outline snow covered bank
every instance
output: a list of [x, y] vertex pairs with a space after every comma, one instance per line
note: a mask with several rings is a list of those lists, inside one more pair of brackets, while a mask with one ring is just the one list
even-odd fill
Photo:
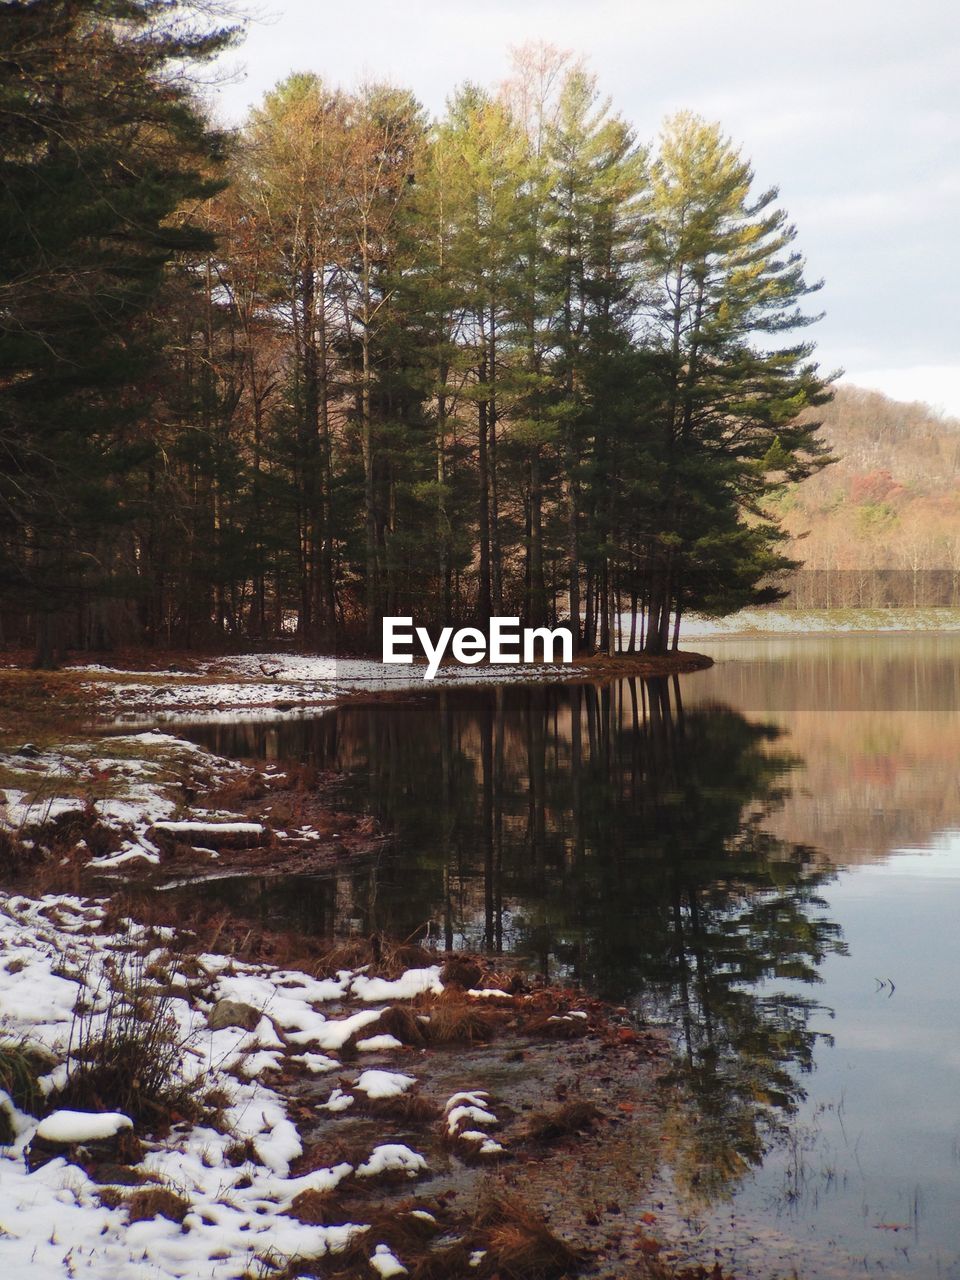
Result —
[[100, 872], [123, 873], [149, 866], [175, 864], [179, 871], [205, 876], [212, 870], [263, 873], [283, 867], [295, 871], [298, 859], [316, 868], [321, 860], [340, 861], [358, 852], [367, 852], [378, 838], [376, 824], [362, 814], [331, 814], [322, 795], [272, 765], [257, 768], [226, 760], [172, 735], [153, 731], [63, 744], [41, 751], [29, 745], [0, 754], [0, 869], [85, 866]]
[[[290, 1163], [304, 1152], [302, 1141], [280, 1094], [260, 1078], [279, 1067], [294, 1038], [305, 1047], [345, 1040], [331, 1031], [352, 1020], [342, 1011], [355, 975], [345, 971], [339, 979], [317, 984], [301, 974], [235, 964], [222, 956], [200, 956], [195, 979], [173, 974], [178, 995], [163, 997], [164, 1015], [175, 1019], [181, 1080], [215, 1101], [221, 1117], [216, 1124], [176, 1125], [166, 1139], [150, 1141], [134, 1170], [138, 1185], [174, 1189], [189, 1205], [181, 1224], [162, 1216], [135, 1223], [83, 1168], [58, 1157], [29, 1174], [23, 1154], [35, 1136], [63, 1142], [106, 1137], [128, 1122], [121, 1117], [61, 1113], [39, 1123], [0, 1090], [0, 1106], [10, 1119], [15, 1141], [0, 1152], [0, 1271], [6, 1275], [53, 1277], [81, 1275], [126, 1280], [154, 1277], [239, 1276], [263, 1254], [315, 1256], [340, 1249], [368, 1228], [363, 1224], [323, 1226], [301, 1223], [284, 1212], [301, 1192], [328, 1187], [361, 1172], [350, 1165], [315, 1169], [300, 1177], [290, 1176]], [[116, 931], [104, 930], [104, 905], [68, 897], [26, 898], [0, 898], [0, 1006], [3, 1010], [2, 1042], [41, 1048], [59, 1063], [39, 1083], [47, 1093], [63, 1080], [79, 1000], [93, 1006], [93, 1017], [105, 1018], [117, 964], [129, 966], [132, 947], [145, 950], [140, 965], [157, 972], [157, 995], [172, 961], [160, 933], [131, 925]], [[208, 1016], [226, 990], [257, 1001], [261, 1018], [252, 1032], [233, 1025], [211, 1030]], [[405, 1149], [385, 1158], [382, 1147], [371, 1150], [365, 1178], [402, 1163], [416, 1175], [424, 1165], [421, 1156]], [[249, 1157], [239, 1161], [230, 1154], [239, 1142]]]
[[74, 833], [89, 865], [102, 868], [117, 867], [130, 861], [159, 862], [161, 854], [154, 833], [176, 816], [184, 803], [184, 788], [220, 785], [238, 772], [238, 766], [210, 754], [191, 743], [166, 734], [151, 732], [90, 741], [71, 742], [41, 752], [27, 744], [18, 750], [0, 754], [0, 769], [11, 782], [0, 793], [0, 829], [26, 846], [51, 849]]
[[[425, 1026], [450, 997], [470, 1005], [468, 993], [447, 993], [437, 965], [408, 970], [392, 978], [348, 968], [324, 977], [205, 953], [178, 953], [175, 931], [111, 918], [107, 903], [68, 896], [29, 897], [0, 894], [0, 1052], [27, 1052], [44, 1066], [31, 1102], [0, 1089], [7, 1144], [0, 1147], [0, 1274], [55, 1280], [164, 1280], [175, 1277], [232, 1280], [282, 1269], [295, 1257], [312, 1276], [318, 1257], [348, 1252], [356, 1276], [413, 1269], [411, 1226], [428, 1241], [442, 1230], [454, 1236], [464, 1264], [476, 1254], [486, 1259], [468, 1273], [491, 1277], [498, 1269], [495, 1238], [468, 1212], [446, 1210], [446, 1200], [426, 1190], [453, 1147], [473, 1169], [500, 1162], [512, 1151], [501, 1106], [465, 1064], [462, 1043], [438, 1069], [458, 1084], [434, 1103], [420, 1092], [438, 1068], [438, 1055], [392, 1037], [391, 1055], [403, 1069], [362, 1064], [383, 1046], [365, 1044], [359, 1030], [392, 1016], [396, 1025]], [[177, 1060], [169, 1083], [196, 1103], [189, 1119], [172, 1114], [172, 1123], [139, 1123], [134, 1153], [105, 1160], [92, 1157], [84, 1146], [130, 1133], [127, 1116], [61, 1107], [57, 1095], [88, 1068], [89, 1056], [78, 1049], [78, 1019], [85, 1029], [84, 1043], [109, 1034], [120, 992], [140, 1020], [164, 1019]], [[502, 1017], [513, 1024], [524, 1009], [544, 1027], [544, 993], [515, 996]], [[361, 1125], [349, 1154], [332, 1134], [357, 1117]], [[33, 1152], [43, 1143], [65, 1145], [64, 1152]], [[409, 1136], [419, 1114], [421, 1139]], [[556, 1060], [559, 1043], [544, 1048]]]
[[[273, 709], [285, 714], [298, 710], [323, 708], [350, 694], [424, 691], [424, 664], [397, 665], [361, 658], [267, 652], [200, 661], [194, 674], [125, 673], [99, 665], [74, 668], [89, 675], [91, 684], [117, 718], [152, 716], [169, 718], [179, 713], [229, 714], [238, 710], [254, 711]], [[440, 667], [428, 688], [438, 684], [475, 685], [539, 682], [568, 679], [585, 670], [574, 665], [463, 666], [452, 664]]]

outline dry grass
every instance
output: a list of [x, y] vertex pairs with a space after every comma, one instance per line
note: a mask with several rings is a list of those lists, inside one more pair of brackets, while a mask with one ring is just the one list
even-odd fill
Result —
[[503, 1193], [488, 1196], [481, 1204], [476, 1217], [476, 1225], [486, 1229], [486, 1245], [492, 1262], [501, 1275], [512, 1280], [560, 1280], [564, 1277], [577, 1275], [584, 1260], [581, 1254], [551, 1232], [540, 1215], [521, 1200]]
[[335, 976], [340, 969], [356, 969], [367, 965], [378, 975], [391, 979], [399, 977], [408, 969], [428, 967], [436, 962], [436, 955], [418, 945], [407, 942], [394, 943], [386, 939], [379, 933], [369, 937], [348, 939], [337, 944], [324, 953], [319, 959], [318, 976]]
[[[347, 1163], [355, 1168], [369, 1158], [371, 1147], [370, 1139], [363, 1137], [355, 1137], [325, 1138], [321, 1141], [310, 1143], [299, 1156], [290, 1164], [290, 1177], [300, 1177], [321, 1168], [329, 1168], [341, 1163]], [[372, 1186], [375, 1180], [365, 1180]]]
[[[71, 787], [47, 781], [49, 795], [41, 795], [33, 778], [33, 789], [26, 792], [33, 806], [27, 819], [17, 831], [0, 831], [0, 869], [7, 875], [20, 876], [31, 872], [30, 888], [40, 890], [43, 886], [33, 878], [52, 866], [57, 883], [64, 881], [64, 863], [74, 866], [84, 865], [90, 856], [106, 856], [119, 850], [123, 844], [120, 835], [100, 820], [95, 807], [95, 798], [83, 787]], [[57, 796], [75, 794], [78, 790], [85, 798], [81, 808], [63, 812], [50, 819], [48, 801]]]
[[426, 1008], [431, 1021], [425, 1025], [431, 1044], [470, 1044], [488, 1042], [496, 1036], [498, 1017], [492, 1010], [479, 1007], [476, 1000], [464, 997], [455, 990], [445, 992]]
[[429, 1025], [420, 1021], [415, 1010], [405, 1005], [398, 1004], [386, 1009], [378, 1020], [361, 1028], [352, 1039], [364, 1039], [383, 1034], [391, 1034], [407, 1046], [422, 1047], [430, 1040]]
[[236, 1168], [248, 1162], [258, 1163], [259, 1158], [253, 1139], [247, 1138], [230, 1144], [224, 1151], [224, 1159], [229, 1166]]
[[76, 672], [38, 672], [14, 668], [0, 668], [0, 749], [18, 746], [27, 740], [42, 748], [69, 735], [80, 733], [94, 722], [97, 712], [96, 694], [84, 685], [90, 677]]
[[532, 1142], [547, 1143], [588, 1130], [602, 1118], [602, 1113], [595, 1105], [587, 1101], [573, 1101], [553, 1110], [536, 1112], [530, 1116], [524, 1131], [524, 1136]]
[[360, 1277], [371, 1277], [375, 1274], [369, 1266], [369, 1259], [378, 1241], [372, 1241], [370, 1232], [366, 1231], [357, 1235], [338, 1253], [326, 1253], [317, 1257], [293, 1257], [261, 1273], [270, 1276], [272, 1280], [298, 1280], [303, 1276], [320, 1277], [324, 1280], [356, 1280]]
[[262, 801], [267, 791], [262, 775], [253, 770], [231, 778], [215, 789], [203, 794], [203, 803], [206, 808], [231, 812], [240, 812]]
[[32, 872], [46, 860], [46, 856], [33, 844], [26, 842], [14, 833], [0, 830], [0, 869], [6, 877], [18, 877], [27, 872]]
[[490, 1274], [488, 1267], [471, 1268], [470, 1259], [474, 1249], [474, 1242], [470, 1240], [460, 1240], [428, 1253], [421, 1257], [414, 1266], [411, 1273], [413, 1280], [450, 1280], [454, 1277], [465, 1276], [483, 1277]]
[[149, 1220], [159, 1216], [180, 1224], [191, 1208], [190, 1202], [182, 1196], [166, 1188], [144, 1188], [133, 1193], [125, 1202], [130, 1223]]
[[333, 1216], [331, 1195], [315, 1189], [308, 1189], [298, 1194], [293, 1200], [290, 1208], [286, 1211], [286, 1215], [308, 1225], [329, 1225]]
[[445, 964], [441, 973], [441, 980], [445, 986], [458, 986], [464, 989], [478, 988], [483, 979], [485, 973], [479, 964], [471, 958], [462, 956], [452, 956]]
[[536, 1015], [525, 1022], [524, 1029], [529, 1036], [563, 1040], [579, 1039], [590, 1033], [590, 1027], [587, 1018], [567, 1017], [561, 1014], [552, 1014], [544, 1012]]
[[361, 1091], [355, 1095], [356, 1101], [350, 1112], [368, 1115], [409, 1125], [419, 1125], [433, 1122], [441, 1113], [441, 1109], [436, 1102], [415, 1093], [408, 1093], [382, 1098], [368, 1098]]
[[104, 978], [106, 1006], [102, 1014], [95, 1012], [96, 1000], [88, 1000], [75, 1014], [68, 1047], [66, 1084], [47, 1099], [50, 1108], [119, 1111], [150, 1127], [162, 1127], [173, 1118], [198, 1112], [190, 1093], [178, 1082], [183, 1052], [177, 1020], [169, 1010], [169, 997], [158, 993], [146, 975], [144, 957], [133, 955], [126, 964], [119, 960]]
[[300, 1221], [320, 1225], [337, 1225], [350, 1222], [369, 1224], [370, 1230], [367, 1240], [375, 1243], [387, 1243], [392, 1249], [406, 1253], [420, 1253], [443, 1228], [439, 1221], [429, 1221], [411, 1212], [422, 1207], [417, 1201], [409, 1200], [385, 1207], [372, 1207], [362, 1202], [353, 1203], [342, 1200], [334, 1206], [328, 1197], [316, 1192], [305, 1192], [294, 1201], [294, 1208], [307, 1197], [315, 1197], [314, 1205], [303, 1207], [309, 1213], [315, 1206], [316, 1216], [305, 1217], [291, 1211]]
[[[280, 968], [299, 970], [312, 976], [321, 976], [324, 943], [291, 930], [280, 931], [262, 927], [224, 907], [198, 899], [188, 905], [178, 903], [176, 920], [171, 920], [170, 906], [161, 895], [139, 892], [132, 888], [111, 897], [105, 927], [113, 928], [125, 919], [133, 919], [145, 925], [175, 926], [177, 933], [176, 947], [191, 952], [214, 952], [247, 961], [271, 963]], [[199, 972], [192, 956], [186, 953], [180, 961], [181, 971], [188, 976], [197, 976]]]

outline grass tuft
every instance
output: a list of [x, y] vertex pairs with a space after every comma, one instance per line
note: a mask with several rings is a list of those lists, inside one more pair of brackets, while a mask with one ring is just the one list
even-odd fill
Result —
[[445, 964], [441, 973], [441, 980], [445, 986], [455, 985], [465, 989], [478, 988], [483, 978], [483, 971], [478, 963], [465, 957], [453, 956]]
[[524, 1029], [530, 1036], [564, 1040], [580, 1039], [590, 1033], [590, 1029], [587, 1018], [569, 1017], [558, 1014], [541, 1013], [526, 1022]]
[[44, 1054], [19, 1041], [0, 1043], [0, 1089], [8, 1095], [18, 1109], [36, 1116], [43, 1105], [43, 1095], [38, 1082], [39, 1076], [50, 1070], [52, 1063]]
[[182, 1223], [184, 1218], [191, 1208], [190, 1202], [182, 1196], [166, 1188], [144, 1188], [133, 1193], [125, 1202], [130, 1223], [150, 1220], [159, 1216], [176, 1223]]
[[520, 1199], [500, 1193], [488, 1196], [481, 1204], [476, 1217], [477, 1226], [486, 1228], [487, 1246], [491, 1261], [499, 1273], [510, 1280], [556, 1280], [578, 1274], [584, 1260], [581, 1254], [549, 1230], [541, 1216]]
[[134, 955], [126, 962], [116, 960], [101, 984], [75, 1013], [68, 1049], [66, 1083], [47, 1100], [51, 1108], [63, 1107], [92, 1111], [118, 1111], [143, 1124], [158, 1128], [197, 1109], [180, 1078], [183, 1051], [177, 1021], [169, 1009], [171, 996], [159, 992], [147, 976], [143, 957]]
[[382, 1034], [392, 1034], [405, 1045], [419, 1047], [427, 1043], [429, 1039], [428, 1025], [420, 1021], [415, 1011], [404, 1005], [394, 1005], [387, 1009], [376, 1022], [363, 1027], [357, 1034], [356, 1038], [363, 1039]]
[[549, 1143], [591, 1128], [603, 1115], [594, 1104], [587, 1101], [573, 1101], [553, 1110], [536, 1112], [530, 1116], [525, 1129], [525, 1138], [540, 1143]]
[[441, 1109], [437, 1103], [415, 1093], [408, 1093], [382, 1098], [369, 1098], [359, 1091], [355, 1096], [356, 1101], [350, 1112], [360, 1113], [407, 1124], [421, 1124], [433, 1121], [441, 1114]]
[[457, 991], [449, 991], [440, 996], [429, 1007], [430, 1022], [424, 1025], [427, 1029], [430, 1041], [436, 1044], [468, 1044], [491, 1041], [494, 1037], [497, 1029], [497, 1017], [491, 1010], [479, 1007], [475, 1000], [465, 998]]

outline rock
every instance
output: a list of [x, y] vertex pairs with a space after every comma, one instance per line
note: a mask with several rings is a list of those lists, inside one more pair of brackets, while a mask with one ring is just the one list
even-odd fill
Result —
[[258, 847], [269, 841], [269, 832], [260, 822], [190, 819], [178, 821], [165, 820], [156, 823], [150, 828], [149, 835], [162, 846], [172, 846], [176, 844], [218, 849], [242, 849]]
[[220, 1030], [227, 1027], [238, 1026], [248, 1031], [253, 1031], [261, 1021], [262, 1013], [250, 1005], [242, 1002], [223, 999], [215, 1004], [207, 1018], [209, 1029], [214, 1030]]
[[130, 1117], [117, 1113], [99, 1113], [62, 1110], [53, 1113], [41, 1122], [25, 1152], [27, 1167], [32, 1171], [61, 1156], [72, 1163], [100, 1165], [105, 1163], [122, 1165], [129, 1163], [128, 1155], [131, 1144], [135, 1144]]

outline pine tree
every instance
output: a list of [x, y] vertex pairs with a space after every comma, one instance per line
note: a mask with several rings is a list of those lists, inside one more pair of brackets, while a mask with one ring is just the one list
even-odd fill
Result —
[[[622, 419], [623, 398], [617, 382], [633, 377], [632, 340], [641, 249], [641, 200], [645, 184], [645, 157], [628, 125], [610, 112], [610, 103], [599, 100], [595, 79], [577, 68], [565, 78], [549, 140], [551, 202], [546, 231], [556, 274], [555, 313], [552, 318], [554, 393], [551, 414], [557, 426], [562, 463], [566, 533], [566, 569], [569, 617], [580, 635], [583, 505], [585, 497], [590, 506], [588, 566], [592, 586], [591, 603], [602, 594], [600, 609], [590, 608], [585, 630], [593, 640], [595, 614], [600, 615], [602, 643], [606, 648], [614, 595], [610, 558], [615, 539], [624, 536], [619, 514], [619, 486], [627, 423]], [[591, 495], [582, 492], [588, 473], [601, 482]]]
[[4, 552], [1, 585], [38, 618], [38, 662], [54, 661], [56, 615], [77, 602], [87, 579], [100, 586], [113, 567], [102, 549], [108, 528], [126, 515], [124, 477], [151, 444], [140, 429], [148, 409], [148, 376], [159, 340], [142, 321], [163, 287], [166, 267], [176, 256], [200, 253], [211, 244], [206, 233], [179, 210], [216, 192], [224, 139], [206, 124], [182, 69], [210, 59], [230, 42], [235, 32], [209, 24], [195, 5], [147, 0], [38, 0], [0, 6], [0, 235], [5, 247], [0, 275], [0, 446], [4, 451], [0, 496]]
[[[652, 169], [646, 249], [650, 283], [646, 340], [654, 362], [657, 389], [649, 419], [662, 467], [658, 498], [650, 511], [646, 548], [649, 595], [646, 649], [662, 653], [669, 644], [671, 613], [676, 627], [684, 603], [718, 608], [744, 603], [766, 574], [790, 565], [775, 553], [778, 532], [763, 512], [762, 499], [786, 474], [797, 480], [827, 460], [813, 424], [796, 425], [799, 411], [826, 399], [825, 383], [811, 359], [812, 347], [803, 341], [779, 345], [775, 340], [815, 321], [799, 304], [821, 286], [805, 283], [803, 258], [791, 248], [796, 232], [776, 204], [776, 188], [753, 195], [754, 173], [717, 127], [685, 113], [668, 120]], [[731, 579], [730, 554], [738, 530], [745, 557], [732, 556], [736, 571]], [[770, 449], [779, 439], [781, 455], [771, 464]], [[726, 583], [736, 588], [725, 602]]]

